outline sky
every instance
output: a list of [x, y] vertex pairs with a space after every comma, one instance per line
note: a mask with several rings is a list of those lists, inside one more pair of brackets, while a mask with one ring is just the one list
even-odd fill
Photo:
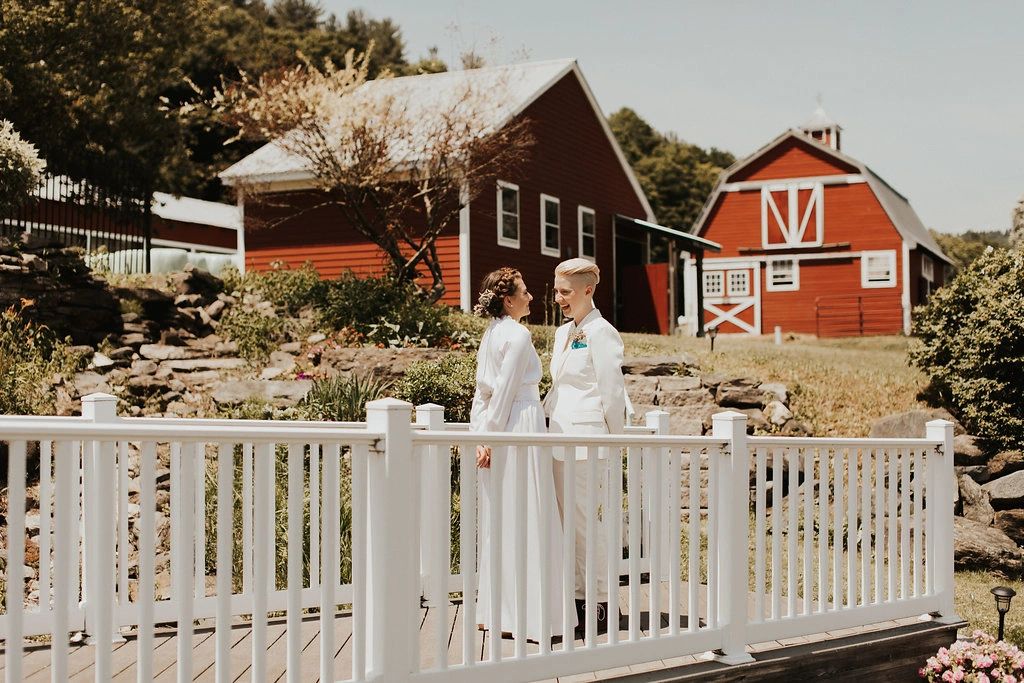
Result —
[[361, 4], [339, 0], [321, 0], [326, 11], [341, 15], [358, 7], [374, 18], [391, 17], [401, 29], [412, 62], [435, 46], [449, 66], [459, 65], [459, 54], [473, 49], [491, 64], [575, 57], [605, 114], [630, 106], [660, 132], [673, 131], [688, 142], [725, 149], [742, 158], [811, 116], [820, 97], [826, 112], [843, 126], [842, 150], [865, 163], [908, 198], [926, 226], [945, 232], [1009, 229], [1012, 208], [1024, 193], [1024, 2], [859, 0], [852, 2], [634, 0], [630, 2], [597, 0], [378, 0]]

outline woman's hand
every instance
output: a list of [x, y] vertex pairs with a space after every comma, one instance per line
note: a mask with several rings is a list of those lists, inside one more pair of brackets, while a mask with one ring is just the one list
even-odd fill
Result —
[[491, 462], [491, 447], [483, 445], [478, 445], [476, 448], [476, 459], [478, 468], [490, 468]]

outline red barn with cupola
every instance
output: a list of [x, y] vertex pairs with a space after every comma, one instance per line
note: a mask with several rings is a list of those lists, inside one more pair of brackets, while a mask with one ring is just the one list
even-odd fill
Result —
[[[841, 152], [841, 128], [819, 107], [810, 121], [799, 129], [789, 130], [723, 172], [694, 227], [694, 234], [722, 245], [721, 253], [703, 260], [699, 281], [703, 296], [703, 324], [721, 332], [759, 334], [775, 330], [829, 336], [910, 333], [911, 310], [944, 282], [950, 263], [910, 205], [909, 200], [861, 162]], [[697, 260], [685, 259], [687, 316], [692, 331], [697, 326]]]

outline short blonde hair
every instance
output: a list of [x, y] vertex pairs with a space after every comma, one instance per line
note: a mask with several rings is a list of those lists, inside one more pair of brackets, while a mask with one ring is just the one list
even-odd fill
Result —
[[558, 264], [555, 269], [555, 275], [573, 278], [579, 278], [588, 285], [596, 286], [600, 281], [600, 270], [596, 263], [583, 258], [572, 258]]

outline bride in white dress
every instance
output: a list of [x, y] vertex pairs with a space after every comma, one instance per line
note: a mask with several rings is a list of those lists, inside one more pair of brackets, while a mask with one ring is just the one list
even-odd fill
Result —
[[[494, 487], [500, 487], [501, 504], [500, 537], [500, 629], [505, 633], [516, 633], [519, 616], [516, 609], [519, 592], [525, 592], [525, 633], [530, 640], [539, 641], [546, 631], [551, 636], [562, 635], [561, 532], [550, 459], [542, 459], [540, 448], [493, 448], [483, 445], [477, 447], [477, 463], [481, 470], [480, 558], [477, 621], [481, 628], [492, 628], [491, 540], [491, 512]], [[538, 433], [547, 431], [538, 388], [542, 369], [528, 329], [518, 321], [528, 314], [531, 297], [518, 270], [504, 267], [488, 275], [483, 281], [476, 313], [491, 318], [477, 354], [476, 390], [472, 410], [471, 423], [473, 431]], [[516, 467], [525, 467], [525, 500], [517, 499]], [[517, 502], [526, 506], [526, 530], [517, 528], [516, 515]], [[525, 576], [517, 576], [517, 552], [525, 553]], [[541, 541], [547, 535], [546, 561], [541, 565]], [[541, 578], [546, 571], [543, 591]]]

